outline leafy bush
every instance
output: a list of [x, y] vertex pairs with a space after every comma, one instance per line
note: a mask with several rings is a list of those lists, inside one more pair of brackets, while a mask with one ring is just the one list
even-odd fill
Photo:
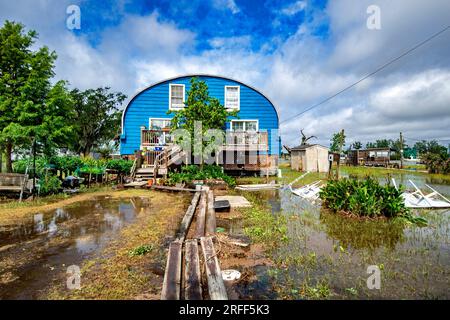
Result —
[[406, 214], [409, 212], [405, 205], [401, 196], [402, 190], [398, 190], [393, 186], [389, 184], [382, 186], [370, 176], [363, 180], [350, 179], [332, 180], [321, 190], [320, 197], [323, 201], [323, 205], [335, 212], [341, 211], [358, 215], [359, 216], [378, 217], [382, 216], [389, 217], [393, 217]]
[[58, 193], [61, 187], [61, 183], [60, 179], [56, 176], [52, 175], [47, 176], [47, 177], [40, 180], [40, 195], [47, 195], [54, 194]]
[[450, 159], [447, 154], [441, 153], [443, 154], [428, 153], [423, 155], [422, 154], [422, 159], [426, 166], [429, 172], [429, 173], [433, 173], [450, 174]]
[[106, 168], [109, 169], [117, 170], [120, 174], [129, 174], [133, 163], [132, 161], [121, 159], [110, 159], [112, 160], [108, 160], [106, 164]]
[[[52, 167], [57, 170], [67, 173], [85, 173], [100, 174], [104, 173], [105, 169], [112, 169], [116, 170], [121, 174], [128, 174], [132, 166], [133, 162], [131, 161], [120, 159], [112, 159], [108, 160], [102, 159], [97, 160], [89, 157], [69, 156], [56, 156], [52, 157], [36, 157], [36, 171], [39, 177], [45, 175], [44, 168]], [[14, 172], [21, 173], [25, 173], [26, 167], [28, 166], [30, 172], [33, 162], [32, 158], [28, 158], [15, 161], [13, 165]]]
[[195, 165], [189, 165], [181, 168], [181, 172], [170, 172], [168, 180], [169, 184], [183, 183], [190, 183], [194, 180], [220, 179], [221, 179], [230, 186], [235, 186], [235, 179], [227, 175], [222, 171], [222, 167], [214, 165], [204, 165], [202, 170], [200, 167]]

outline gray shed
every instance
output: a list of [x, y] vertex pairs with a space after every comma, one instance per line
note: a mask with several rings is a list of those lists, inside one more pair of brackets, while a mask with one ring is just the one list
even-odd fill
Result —
[[291, 167], [293, 170], [311, 172], [329, 172], [329, 166], [328, 157], [329, 151], [327, 147], [317, 144], [306, 144], [295, 147], [291, 149]]

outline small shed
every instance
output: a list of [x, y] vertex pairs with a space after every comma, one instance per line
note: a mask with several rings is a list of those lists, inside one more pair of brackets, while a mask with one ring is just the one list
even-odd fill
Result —
[[327, 147], [317, 144], [304, 144], [291, 149], [291, 168], [294, 170], [310, 172], [329, 172], [329, 164], [328, 157], [329, 151]]

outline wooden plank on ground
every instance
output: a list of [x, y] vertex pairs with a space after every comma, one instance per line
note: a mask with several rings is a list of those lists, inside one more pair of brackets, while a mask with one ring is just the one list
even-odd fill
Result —
[[200, 238], [205, 236], [205, 232], [206, 214], [206, 203], [207, 195], [206, 191], [202, 191], [201, 194], [200, 203], [198, 209], [196, 220], [196, 225], [195, 238], [200, 239]]
[[214, 198], [213, 191], [209, 189], [208, 193], [207, 202], [207, 207], [206, 228], [206, 235], [214, 235], [216, 231], [216, 216], [214, 206]]
[[219, 263], [214, 246], [212, 239], [212, 237], [201, 237], [201, 245], [203, 253], [206, 272], [207, 278], [209, 295], [211, 300], [228, 300], [226, 289], [223, 280]]
[[151, 189], [167, 191], [181, 191], [190, 192], [194, 192], [198, 191], [196, 189], [186, 188], [178, 187], [160, 186], [156, 185], [152, 185]]
[[186, 236], [193, 218], [197, 204], [199, 200], [200, 194], [200, 192], [196, 192], [193, 197], [191, 203], [186, 212], [181, 223], [177, 238], [177, 241], [183, 242]]
[[184, 294], [185, 300], [202, 300], [201, 278], [200, 267], [199, 255], [198, 248], [198, 244], [197, 240], [186, 240], [185, 245], [185, 257], [184, 280]]
[[162, 291], [161, 296], [161, 300], [180, 300], [181, 271], [182, 255], [182, 242], [173, 241], [170, 245], [167, 260]]

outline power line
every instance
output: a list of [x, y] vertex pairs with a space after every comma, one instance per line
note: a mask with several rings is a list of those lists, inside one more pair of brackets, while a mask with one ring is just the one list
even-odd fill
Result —
[[379, 72], [393, 63], [399, 60], [413, 51], [417, 49], [438, 36], [448, 30], [450, 26], [446, 26], [446, 27], [419, 43], [414, 46], [400, 55], [379, 67], [377, 69], [361, 78], [357, 81], [348, 86], [329, 97], [311, 106], [299, 113], [291, 117], [280, 122], [280, 125], [284, 123], [288, 122], [319, 106], [327, 102], [337, 96], [350, 89], [363, 81]]

